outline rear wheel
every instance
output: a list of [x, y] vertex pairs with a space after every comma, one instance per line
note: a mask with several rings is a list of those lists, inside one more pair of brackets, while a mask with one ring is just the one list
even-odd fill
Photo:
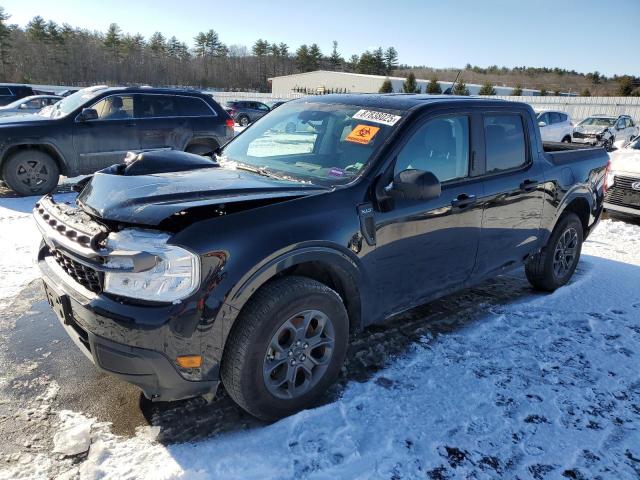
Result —
[[564, 137], [561, 142], [564, 143], [571, 143], [571, 137], [568, 135]]
[[39, 150], [30, 149], [16, 152], [8, 158], [3, 167], [2, 174], [4, 180], [8, 187], [17, 193], [23, 196], [32, 195], [41, 195], [52, 192], [57, 186], [60, 174], [60, 170], [55, 160], [48, 154]]
[[577, 215], [571, 212], [562, 215], [550, 237], [548, 242], [543, 251], [535, 256], [525, 267], [527, 279], [537, 289], [545, 291], [553, 291], [567, 283], [573, 275], [579, 261], [583, 239], [583, 226]]
[[348, 339], [348, 316], [341, 299], [337, 293], [323, 284], [305, 277], [284, 277], [268, 284], [256, 293], [241, 313], [228, 340], [222, 362], [221, 375], [226, 390], [235, 402], [254, 416], [269, 421], [278, 419], [314, 405], [338, 375], [346, 354]]
[[242, 126], [248, 126], [250, 122], [250, 121], [249, 117], [245, 115], [242, 115], [238, 117], [238, 124]]

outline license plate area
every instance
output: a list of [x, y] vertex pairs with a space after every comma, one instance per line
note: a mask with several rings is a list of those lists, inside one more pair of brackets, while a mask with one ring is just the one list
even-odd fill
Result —
[[66, 325], [70, 325], [72, 319], [71, 314], [71, 307], [69, 298], [67, 295], [61, 294], [52, 289], [46, 282], [43, 282], [45, 293], [49, 304], [61, 322]]
[[636, 207], [640, 207], [640, 192], [631, 192], [625, 191], [622, 198], [623, 203]]

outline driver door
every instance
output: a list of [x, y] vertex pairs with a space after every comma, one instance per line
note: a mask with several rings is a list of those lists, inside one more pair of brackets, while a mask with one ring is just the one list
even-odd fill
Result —
[[471, 140], [472, 115], [464, 113], [456, 113], [428, 119], [417, 126], [408, 137], [396, 156], [394, 176], [406, 169], [430, 170], [441, 182], [442, 192], [439, 198], [424, 200], [395, 199], [389, 212], [375, 212], [377, 246], [374, 252], [378, 294], [385, 316], [422, 303], [468, 280], [474, 268], [479, 241], [482, 217], [482, 208], [478, 200], [482, 197], [482, 183], [471, 176], [471, 156], [474, 149]]
[[97, 119], [85, 121], [75, 118], [73, 134], [73, 142], [79, 162], [80, 173], [85, 174], [122, 162], [126, 153], [131, 150], [135, 151], [140, 149], [140, 143], [136, 128], [132, 95], [109, 95], [93, 104], [90, 108], [95, 109], [98, 115]]

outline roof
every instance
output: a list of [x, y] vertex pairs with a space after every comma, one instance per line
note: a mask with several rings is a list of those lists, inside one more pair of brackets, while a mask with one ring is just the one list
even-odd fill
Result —
[[111, 92], [116, 91], [121, 92], [144, 93], [179, 93], [200, 94], [207, 95], [196, 89], [182, 88], [155, 87], [145, 86], [116, 87], [111, 87], [103, 85], [98, 86], [88, 87], [85, 89], [92, 89], [93, 91], [97, 91], [101, 90]]
[[409, 94], [393, 93], [385, 94], [363, 93], [354, 93], [352, 94], [333, 94], [300, 98], [296, 100], [292, 100], [291, 103], [313, 102], [318, 103], [340, 103], [350, 105], [356, 105], [365, 107], [382, 108], [401, 110], [409, 110], [426, 105], [441, 104], [463, 102], [472, 102], [484, 105], [503, 105], [508, 104], [512, 105], [517, 102], [509, 102], [505, 100], [485, 98], [487, 97], [419, 94]]

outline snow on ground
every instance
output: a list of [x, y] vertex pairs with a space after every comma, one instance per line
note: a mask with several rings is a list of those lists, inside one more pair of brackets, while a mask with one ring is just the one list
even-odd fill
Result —
[[[109, 426], [77, 412], [60, 411], [53, 452], [5, 472], [0, 466], [0, 478], [48, 478], [52, 462], [67, 462], [63, 478], [110, 479], [152, 478], [156, 479], [347, 478], [474, 478], [600, 478], [631, 479], [640, 477], [640, 275], [640, 226], [605, 219], [585, 245], [583, 259], [571, 284], [550, 295], [533, 295], [515, 303], [494, 308], [463, 327], [425, 335], [365, 383], [350, 382], [337, 401], [266, 426], [240, 432], [224, 433], [203, 441], [169, 445], [156, 442], [157, 427], [141, 428], [132, 439], [111, 434]], [[36, 277], [29, 246], [35, 244], [36, 231], [29, 216], [32, 199], [0, 199], [0, 273], [0, 300], [16, 294], [25, 283]]]

